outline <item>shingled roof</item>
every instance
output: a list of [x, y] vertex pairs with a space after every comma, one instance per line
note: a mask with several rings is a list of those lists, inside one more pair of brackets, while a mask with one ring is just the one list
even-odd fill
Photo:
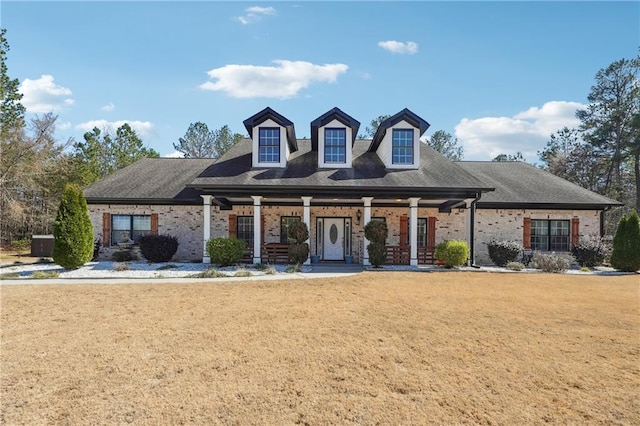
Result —
[[386, 168], [375, 153], [367, 151], [370, 140], [356, 140], [353, 149], [353, 167], [344, 169], [328, 168], [318, 168], [317, 151], [312, 150], [310, 139], [296, 141], [300, 150], [291, 155], [285, 168], [252, 168], [251, 156], [252, 145], [251, 140], [243, 140], [191, 182], [188, 186], [209, 192], [228, 196], [241, 193], [265, 194], [314, 195], [327, 194], [325, 195], [360, 197], [366, 195], [375, 196], [384, 195], [388, 198], [416, 196], [435, 198], [439, 195], [450, 197], [473, 197], [476, 193], [493, 189], [477, 179], [473, 175], [450, 161], [426, 145], [421, 144], [421, 168], [417, 170], [412, 169], [392, 170]]
[[462, 161], [455, 164], [481, 180], [488, 186], [494, 187], [495, 191], [484, 194], [477, 204], [478, 207], [493, 208], [518, 207], [522, 208], [587, 209], [601, 209], [609, 207], [623, 205], [618, 202], [590, 191], [552, 174], [546, 171], [523, 162], [482, 162]]
[[85, 188], [84, 193], [88, 203], [126, 203], [130, 204], [143, 203], [155, 204], [172, 203], [188, 204], [193, 203], [201, 204], [202, 200], [199, 192], [185, 186], [216, 160], [210, 159], [156, 158], [144, 158], [124, 168]]

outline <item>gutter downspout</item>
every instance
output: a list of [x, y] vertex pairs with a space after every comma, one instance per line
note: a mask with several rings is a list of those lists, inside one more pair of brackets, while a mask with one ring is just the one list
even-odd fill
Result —
[[476, 205], [477, 201], [482, 197], [480, 192], [475, 199], [471, 202], [470, 209], [471, 209], [470, 214], [470, 239], [471, 237], [470, 246], [470, 266], [476, 268], [480, 268], [480, 266], [476, 265], [475, 252], [475, 221]]

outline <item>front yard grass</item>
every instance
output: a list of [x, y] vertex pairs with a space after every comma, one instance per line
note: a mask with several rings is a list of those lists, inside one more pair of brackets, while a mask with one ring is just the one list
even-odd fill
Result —
[[312, 280], [260, 281], [176, 284], [88, 285], [0, 285], [0, 424], [288, 424], [561, 423], [640, 424], [640, 282], [637, 276], [588, 276], [541, 274], [367, 272], [349, 277]]

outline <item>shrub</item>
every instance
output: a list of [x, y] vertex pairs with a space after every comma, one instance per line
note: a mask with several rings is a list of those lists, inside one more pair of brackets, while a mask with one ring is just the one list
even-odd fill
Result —
[[535, 268], [540, 269], [544, 272], [555, 273], [561, 273], [567, 270], [570, 265], [568, 260], [553, 253], [549, 254], [541, 253], [535, 253], [532, 258], [532, 262]]
[[592, 267], [602, 265], [606, 256], [607, 248], [605, 244], [599, 239], [592, 238], [594, 239], [588, 239], [582, 240], [570, 250], [572, 254], [579, 265], [585, 267]]
[[53, 260], [59, 265], [66, 269], [74, 269], [83, 265], [92, 259], [94, 246], [93, 229], [89, 216], [86, 200], [79, 186], [74, 184], [67, 184], [64, 189], [54, 224], [54, 237]]
[[99, 256], [101, 244], [101, 240], [99, 239], [97, 239], [94, 241], [92, 261], [93, 260], [97, 260]]
[[136, 256], [132, 254], [129, 250], [121, 250], [123, 251], [118, 251], [113, 253], [112, 256], [112, 260], [116, 262], [125, 262], [130, 261], [137, 260]]
[[179, 244], [176, 237], [168, 235], [161, 235], [147, 234], [138, 238], [138, 245], [142, 256], [148, 261], [153, 263], [170, 261], [176, 252]]
[[506, 264], [506, 269], [516, 271], [521, 271], [525, 269], [525, 265], [522, 263], [513, 261]]
[[239, 269], [235, 272], [234, 277], [250, 277], [253, 275], [252, 272], [246, 269]]
[[221, 266], [230, 266], [239, 263], [242, 259], [246, 245], [245, 241], [235, 238], [215, 238], [207, 242], [206, 247], [207, 252], [212, 262]]
[[465, 241], [457, 240], [447, 240], [440, 243], [436, 246], [434, 255], [436, 259], [442, 261], [447, 268], [464, 265], [468, 259], [469, 253], [469, 249], [467, 244]]
[[386, 223], [383, 221], [375, 220], [377, 221], [371, 221], [364, 227], [365, 236], [369, 242], [385, 244], [386, 240], [388, 236], [388, 229]]
[[45, 279], [58, 278], [59, 276], [59, 272], [57, 271], [35, 271], [30, 277], [30, 278], [37, 279]]
[[504, 267], [510, 262], [514, 262], [522, 250], [522, 247], [519, 243], [511, 241], [492, 241], [487, 244], [489, 257], [496, 266]]
[[289, 256], [292, 262], [297, 263], [303, 263], [308, 259], [309, 253], [309, 247], [307, 241], [309, 237], [308, 227], [303, 221], [298, 221], [293, 223], [289, 226], [287, 234], [290, 243], [289, 248]]
[[634, 272], [640, 269], [640, 219], [635, 211], [630, 214], [621, 218], [615, 235], [613, 241], [613, 249], [610, 262], [613, 267], [621, 271], [630, 272]]
[[113, 269], [113, 270], [118, 272], [123, 271], [129, 271], [130, 269], [129, 265], [126, 263], [120, 263], [116, 265], [115, 265]]
[[382, 221], [371, 221], [364, 227], [365, 236], [369, 242], [367, 246], [367, 250], [370, 262], [374, 267], [378, 267], [386, 262], [387, 252], [385, 244], [388, 234], [388, 229], [386, 223]]

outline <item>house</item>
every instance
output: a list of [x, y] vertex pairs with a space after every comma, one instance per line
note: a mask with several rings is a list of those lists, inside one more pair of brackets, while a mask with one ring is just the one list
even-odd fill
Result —
[[406, 108], [381, 123], [372, 140], [356, 139], [360, 122], [338, 108], [334, 108], [310, 122], [311, 139], [296, 139], [295, 124], [269, 107], [243, 121], [250, 138], [241, 141], [218, 160], [200, 159], [147, 158], [116, 172], [85, 189], [95, 236], [103, 242], [105, 256], [115, 249], [121, 235], [136, 237], [149, 232], [175, 235], [179, 241], [177, 258], [210, 261], [204, 250], [206, 240], [217, 237], [237, 237], [247, 242], [247, 262], [286, 260], [287, 228], [294, 221], [304, 220], [310, 231], [309, 249], [315, 260], [369, 263], [363, 226], [373, 220], [385, 221], [388, 227], [388, 263], [416, 265], [432, 263], [434, 245], [446, 239], [465, 239], [471, 248], [470, 263], [489, 263], [486, 243], [492, 240], [514, 240], [533, 250], [567, 252], [581, 237], [602, 235], [604, 211], [620, 204], [530, 165], [518, 162], [452, 162], [419, 140], [430, 124]]

